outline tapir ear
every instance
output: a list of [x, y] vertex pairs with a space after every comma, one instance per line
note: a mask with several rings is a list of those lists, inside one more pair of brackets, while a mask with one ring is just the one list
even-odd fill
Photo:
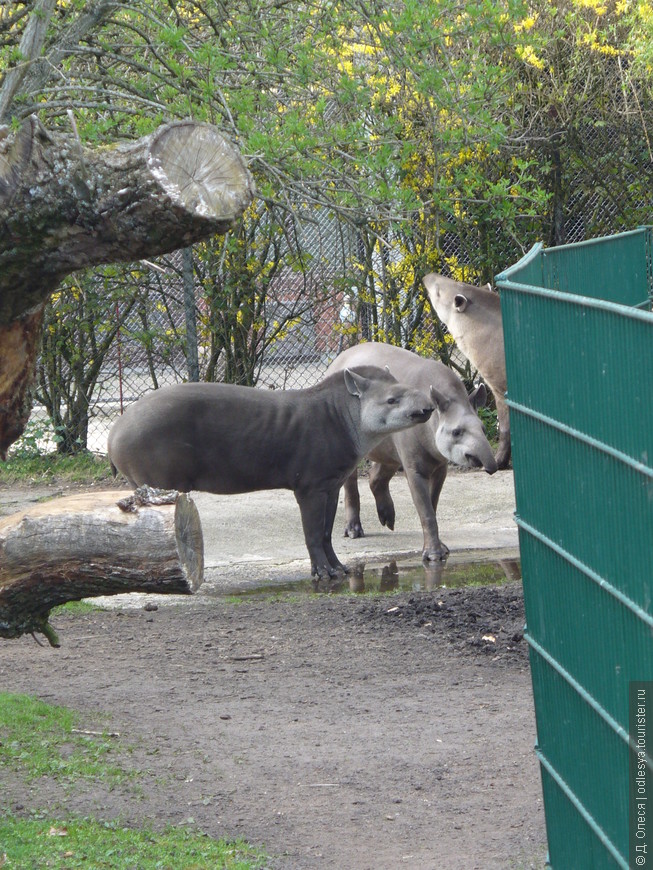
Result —
[[438, 409], [441, 413], [445, 413], [450, 404], [450, 400], [435, 388], [431, 384], [430, 389], [430, 394]]
[[484, 407], [487, 401], [487, 391], [484, 383], [480, 383], [469, 395], [469, 400], [472, 407], [475, 410], [479, 408]]
[[344, 378], [347, 389], [350, 394], [359, 397], [364, 393], [368, 385], [368, 379], [346, 368], [344, 371]]
[[488, 291], [492, 292], [492, 286], [490, 282], [488, 282], [485, 286], [485, 287]]
[[456, 294], [454, 298], [454, 305], [457, 311], [460, 313], [464, 312], [467, 307], [469, 303], [468, 299], [465, 295], [461, 294]]

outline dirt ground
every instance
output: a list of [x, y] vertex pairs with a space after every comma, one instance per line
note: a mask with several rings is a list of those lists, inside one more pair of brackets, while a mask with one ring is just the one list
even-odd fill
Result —
[[[106, 608], [81, 615], [59, 614], [54, 622], [63, 644], [59, 650], [39, 646], [29, 637], [0, 643], [0, 690], [25, 693], [81, 711], [89, 729], [105, 714], [116, 733], [114, 753], [124, 764], [144, 772], [135, 783], [117, 787], [77, 784], [72, 790], [51, 781], [28, 784], [5, 772], [0, 803], [18, 813], [42, 806], [57, 814], [73, 813], [156, 825], [188, 823], [213, 836], [243, 837], [267, 850], [270, 868], [360, 870], [474, 870], [544, 867], [546, 848], [538, 766], [533, 751], [535, 731], [520, 582], [509, 581], [497, 587], [429, 588], [429, 574], [400, 592], [373, 596], [313, 594], [235, 602], [221, 594], [254, 583], [276, 583], [306, 575], [307, 563], [293, 497], [276, 493], [224, 499], [196, 497], [205, 531], [207, 582], [192, 599], [121, 595]], [[505, 559], [518, 553], [510, 471], [492, 477], [479, 473], [449, 475], [439, 514], [442, 535], [456, 559]], [[334, 540], [343, 562], [419, 555], [422, 534], [403, 479], [391, 485], [397, 505], [397, 533], [379, 528], [366, 492], [363, 541]], [[47, 493], [0, 488], [0, 513], [8, 513]]]

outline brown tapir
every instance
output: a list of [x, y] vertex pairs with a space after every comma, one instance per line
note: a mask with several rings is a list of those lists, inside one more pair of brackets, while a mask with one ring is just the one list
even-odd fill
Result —
[[480, 373], [491, 389], [495, 398], [499, 427], [499, 443], [496, 456], [499, 469], [508, 467], [511, 453], [509, 413], [504, 396], [507, 386], [502, 320], [499, 295], [487, 287], [479, 287], [459, 282], [436, 273], [431, 273], [422, 278], [437, 316], [447, 327], [458, 347]]
[[[485, 403], [486, 388], [482, 385], [469, 397], [461, 380], [451, 369], [437, 361], [421, 357], [409, 351], [393, 346], [371, 342], [358, 345], [341, 353], [328, 369], [328, 373], [347, 367], [367, 364], [386, 365], [396, 377], [418, 389], [429, 390], [437, 408], [426, 425], [391, 434], [366, 453], [373, 462], [369, 480], [381, 523], [393, 530], [395, 519], [394, 504], [389, 491], [389, 482], [400, 467], [404, 469], [414, 503], [420, 518], [424, 535], [423, 559], [435, 561], [445, 558], [449, 551], [445, 544], [440, 540], [436, 514], [440, 493], [446, 477], [448, 460], [463, 467], [483, 467], [490, 475], [498, 469], [475, 408]], [[364, 535], [360, 520], [360, 502], [355, 469], [345, 482], [346, 536], [359, 537]]]
[[334, 553], [331, 538], [340, 487], [362, 457], [389, 433], [426, 421], [434, 409], [427, 391], [400, 384], [387, 370], [369, 366], [334, 374], [309, 390], [272, 391], [226, 384], [186, 383], [153, 391], [130, 406], [109, 431], [108, 452], [113, 468], [121, 471], [133, 486], [148, 485], [185, 491], [196, 490], [226, 494], [281, 488], [293, 490], [298, 503], [313, 576], [333, 576], [344, 568]]

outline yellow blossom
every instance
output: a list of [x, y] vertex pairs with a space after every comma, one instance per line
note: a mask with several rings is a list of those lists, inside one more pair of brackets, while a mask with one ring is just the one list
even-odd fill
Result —
[[539, 15], [537, 13], [527, 17], [521, 21], [514, 24], [514, 29], [516, 33], [527, 31], [532, 29], [535, 25], [538, 19]]
[[543, 70], [545, 66], [544, 62], [538, 57], [532, 46], [524, 46], [522, 47], [517, 47], [516, 52], [518, 57], [524, 62], [538, 69]]

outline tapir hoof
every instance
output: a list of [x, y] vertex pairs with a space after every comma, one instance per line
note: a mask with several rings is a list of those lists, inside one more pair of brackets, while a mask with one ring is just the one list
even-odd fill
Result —
[[336, 577], [338, 572], [330, 566], [320, 565], [322, 566], [313, 566], [312, 571], [312, 578], [320, 581], [323, 580], [328, 580]]
[[353, 539], [357, 538], [361, 538], [365, 536], [365, 534], [361, 524], [359, 519], [359, 521], [351, 521], [346, 524], [344, 530], [344, 537], [349, 537]]
[[426, 562], [432, 562], [445, 561], [449, 555], [450, 552], [448, 547], [444, 544], [441, 541], [437, 547], [430, 548], [426, 548], [423, 550], [422, 559]]
[[377, 512], [380, 523], [384, 526], [393, 531], [395, 526], [395, 513], [394, 504], [391, 502], [389, 506], [377, 506]]
[[327, 580], [335, 578], [343, 574], [349, 574], [349, 569], [338, 561], [337, 566], [328, 565], [312, 566], [312, 578], [319, 580]]

